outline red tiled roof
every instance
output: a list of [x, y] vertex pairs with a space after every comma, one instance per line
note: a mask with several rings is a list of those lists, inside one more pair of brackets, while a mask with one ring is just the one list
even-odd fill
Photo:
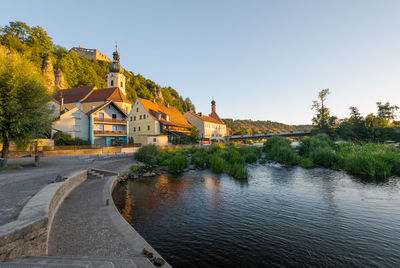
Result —
[[199, 114], [191, 112], [188, 112], [191, 114], [195, 116], [204, 121], [218, 124], [225, 124], [218, 116], [218, 115], [214, 114], [218, 117], [217, 118], [213, 117], [211, 113], [210, 116], [206, 116], [204, 115], [200, 116]]
[[125, 111], [122, 111], [118, 105], [116, 105], [113, 101], [109, 101], [105, 103], [98, 106], [91, 110], [86, 113], [89, 116], [93, 113], [98, 111], [101, 110], [108, 105], [110, 105], [110, 104], [114, 106], [118, 111], [126, 117], [128, 116], [123, 112]]
[[61, 103], [62, 101], [61, 102], [62, 98], [64, 104], [68, 103], [72, 103], [79, 102], [87, 96], [91, 92], [97, 87], [93, 86], [90, 86], [88, 87], [72, 88], [68, 89], [64, 89], [57, 91], [55, 96], [54, 99]]
[[108, 101], [115, 101], [120, 102], [131, 103], [118, 87], [115, 87], [111, 88], [106, 88], [94, 90], [87, 98], [82, 101], [83, 102], [87, 102]]
[[[159, 104], [146, 99], [138, 98], [153, 118], [158, 121], [165, 125], [171, 125], [179, 127], [189, 128], [193, 127], [180, 112], [177, 108], [173, 107], [168, 107], [162, 104]], [[155, 112], [156, 113], [168, 115], [169, 117], [169, 121], [165, 120], [165, 118], [158, 119], [154, 113]]]

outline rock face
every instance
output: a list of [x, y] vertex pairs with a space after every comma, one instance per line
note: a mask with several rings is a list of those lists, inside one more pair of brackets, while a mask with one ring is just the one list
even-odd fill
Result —
[[164, 100], [161, 89], [157, 87], [155, 90], [155, 96], [156, 98]]
[[61, 89], [66, 88], [68, 87], [66, 82], [64, 78], [64, 75], [60, 68], [58, 68], [54, 71], [55, 81], [55, 86], [57, 89]]
[[43, 60], [42, 71], [46, 79], [48, 88], [51, 92], [54, 88], [55, 84], [55, 78], [53, 65], [51, 59], [49, 55], [45, 56]]
[[68, 86], [64, 78], [64, 75], [62, 71], [58, 68], [54, 69], [50, 56], [45, 56], [43, 60], [42, 71], [46, 79], [48, 88], [51, 91], [55, 90], [53, 89], [58, 89], [67, 88]]

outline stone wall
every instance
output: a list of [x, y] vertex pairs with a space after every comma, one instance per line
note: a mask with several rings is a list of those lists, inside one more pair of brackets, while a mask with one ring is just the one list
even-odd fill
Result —
[[61, 204], [71, 191], [87, 179], [87, 170], [74, 173], [68, 179], [63, 182], [49, 184], [33, 197], [29, 201], [24, 207], [17, 220], [4, 225], [0, 226], [0, 261], [17, 258], [46, 255], [48, 247], [48, 238], [53, 218]]

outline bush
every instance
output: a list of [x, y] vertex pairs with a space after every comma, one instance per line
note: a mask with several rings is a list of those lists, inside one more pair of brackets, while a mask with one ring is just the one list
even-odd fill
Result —
[[172, 172], [173, 173], [179, 173], [183, 172], [187, 165], [187, 158], [184, 154], [180, 153], [178, 153], [168, 160], [168, 171]]
[[268, 140], [264, 145], [263, 149], [268, 155], [271, 158], [275, 161], [280, 162], [278, 163], [293, 165], [297, 163], [297, 156], [294, 150], [290, 145], [290, 141], [282, 137], [280, 137], [276, 136], [269, 139]]
[[226, 167], [225, 172], [235, 178], [240, 179], [244, 179], [248, 178], [248, 170], [246, 166], [238, 163], [236, 163], [232, 165]]
[[313, 167], [313, 160], [310, 158], [300, 158], [300, 160], [298, 162], [300, 166], [304, 168], [309, 169]]
[[266, 164], [267, 163], [267, 159], [266, 158], [262, 158], [260, 161], [260, 164]]
[[153, 144], [149, 144], [149, 145], [142, 146], [135, 154], [135, 159], [150, 165], [155, 165], [159, 164], [164, 160], [165, 154], [162, 150], [160, 150], [157, 146]]
[[223, 172], [225, 168], [225, 162], [223, 158], [218, 155], [213, 155], [210, 160], [210, 167], [212, 171], [219, 174]]
[[331, 148], [327, 147], [322, 147], [313, 150], [310, 155], [314, 163], [328, 168], [335, 167], [338, 162], [338, 158], [335, 152]]
[[334, 144], [333, 142], [327, 134], [317, 134], [319, 135], [312, 136], [305, 139], [300, 142], [299, 150], [299, 154], [303, 156], [310, 156], [313, 151], [317, 149], [324, 148], [328, 148], [332, 149], [334, 148]]
[[133, 165], [130, 167], [131, 171], [134, 171], [138, 170], [138, 166], [137, 165]]
[[194, 165], [199, 168], [204, 168], [208, 166], [208, 160], [209, 156], [205, 150], [199, 150], [192, 155], [192, 159], [191, 160], [193, 165]]
[[57, 146], [76, 145], [90, 145], [90, 142], [86, 140], [84, 140], [80, 138], [74, 138], [69, 134], [64, 132], [58, 131], [60, 132], [56, 132], [53, 137], [55, 145]]

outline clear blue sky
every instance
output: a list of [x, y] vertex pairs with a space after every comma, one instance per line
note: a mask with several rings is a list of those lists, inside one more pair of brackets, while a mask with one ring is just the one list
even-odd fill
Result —
[[348, 116], [348, 106], [358, 106], [363, 115], [376, 111], [376, 102], [380, 101], [400, 105], [400, 1], [337, 0], [333, 1], [315, 0], [259, 0], [175, 1], [171, 0], [115, 1], [18, 1], [4, 1], [0, 10], [0, 23], [2, 27], [10, 21], [18, 20], [44, 27], [57, 44], [69, 48], [80, 45], [89, 48], [97, 48], [111, 57], [115, 41], [118, 42], [123, 67], [153, 80], [163, 86], [171, 86], [185, 97], [190, 96], [198, 111], [209, 113], [212, 95], [217, 103], [217, 111], [221, 117], [240, 119], [271, 120], [291, 124], [310, 123], [312, 117], [311, 104], [320, 89], [331, 88], [331, 93], [327, 103], [333, 114], [342, 117]]

